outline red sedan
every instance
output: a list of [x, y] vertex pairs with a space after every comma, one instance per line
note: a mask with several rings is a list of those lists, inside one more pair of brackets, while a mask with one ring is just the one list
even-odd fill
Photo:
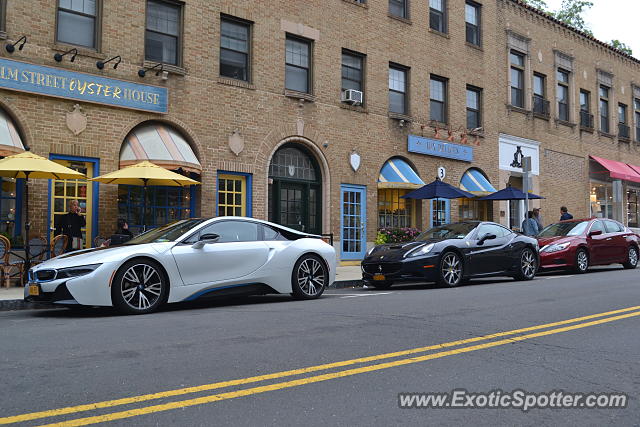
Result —
[[547, 226], [537, 236], [540, 248], [540, 269], [569, 269], [579, 273], [585, 273], [590, 265], [603, 265], [619, 263], [623, 264], [624, 268], [631, 269], [637, 267], [640, 244], [640, 237], [615, 220], [591, 218], [592, 219], [572, 220], [564, 221]]

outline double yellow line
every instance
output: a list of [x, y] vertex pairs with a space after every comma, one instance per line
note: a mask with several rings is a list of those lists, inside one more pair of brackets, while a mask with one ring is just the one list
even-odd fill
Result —
[[[159, 399], [266, 381], [388, 359], [400, 358], [396, 360], [353, 368], [254, 387], [127, 410], [54, 423], [46, 426], [81, 426], [198, 405], [278, 390], [402, 366], [503, 345], [607, 323], [628, 318], [640, 316], [640, 305], [617, 310], [487, 335], [395, 352], [376, 355], [275, 373], [160, 392], [124, 398], [0, 418], [0, 424], [8, 424], [77, 413], [88, 411], [144, 402]], [[421, 355], [417, 354], [435, 350], [442, 350], [451, 347], [459, 348]], [[464, 345], [495, 339], [499, 340], [467, 346]], [[399, 357], [413, 355], [407, 358]]]

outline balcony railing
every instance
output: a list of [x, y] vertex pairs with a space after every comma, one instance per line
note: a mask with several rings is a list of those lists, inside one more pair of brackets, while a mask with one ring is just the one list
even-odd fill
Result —
[[533, 105], [533, 112], [534, 114], [548, 118], [550, 117], [550, 102], [540, 96], [534, 95], [532, 103]]
[[630, 127], [624, 123], [618, 123], [618, 137], [623, 139], [627, 139], [627, 141], [630, 137]]
[[589, 113], [588, 111], [582, 110], [580, 112], [580, 126], [582, 129], [589, 130], [593, 130], [594, 128], [594, 118], [593, 114]]

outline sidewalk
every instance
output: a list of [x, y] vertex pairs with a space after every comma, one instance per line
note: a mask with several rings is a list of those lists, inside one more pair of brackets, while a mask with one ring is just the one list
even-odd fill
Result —
[[[339, 288], [353, 287], [362, 286], [361, 278], [362, 276], [361, 271], [359, 266], [337, 266], [336, 279], [332, 287]], [[0, 287], [0, 309], [20, 309], [23, 305], [28, 309], [27, 304], [23, 302], [23, 287], [9, 287], [11, 288]]]

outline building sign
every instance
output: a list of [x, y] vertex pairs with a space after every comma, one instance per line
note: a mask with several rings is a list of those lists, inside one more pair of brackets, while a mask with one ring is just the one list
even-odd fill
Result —
[[519, 137], [503, 134], [499, 134], [499, 169], [519, 173], [523, 173], [523, 160], [526, 156], [531, 158], [531, 175], [539, 175], [539, 142]]
[[135, 83], [89, 74], [70, 71], [68, 70], [0, 58], [0, 88], [75, 100], [109, 105], [117, 107], [149, 111], [160, 113], [167, 113], [168, 99], [168, 88]]
[[416, 153], [465, 161], [469, 162], [473, 161], [473, 148], [469, 146], [457, 144], [440, 140], [421, 137], [414, 135], [408, 135], [408, 151]]

